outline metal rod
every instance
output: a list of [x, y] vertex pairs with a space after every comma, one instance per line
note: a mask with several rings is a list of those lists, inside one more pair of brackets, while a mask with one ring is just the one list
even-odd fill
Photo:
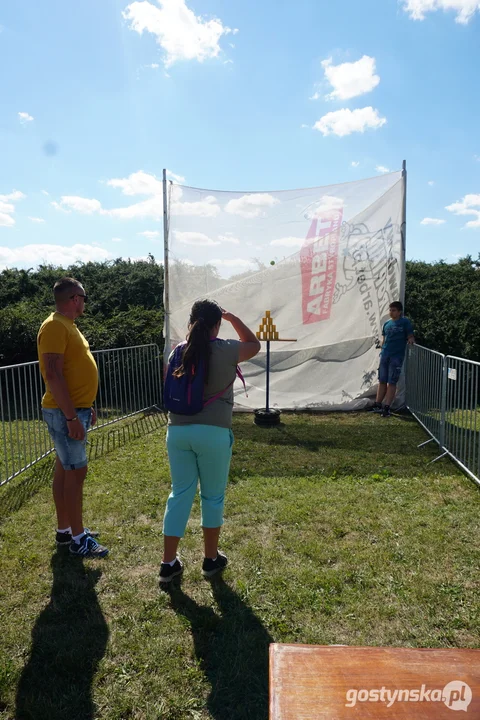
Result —
[[405, 303], [405, 278], [406, 270], [405, 272], [406, 260], [406, 224], [407, 216], [406, 218], [407, 206], [407, 177], [406, 160], [403, 160], [402, 167], [403, 191], [402, 214], [401, 239], [402, 245], [402, 261], [400, 283], [400, 299], [403, 304]]
[[169, 230], [167, 180], [166, 169], [163, 169], [163, 213], [164, 235], [164, 337], [165, 341], [164, 348], [167, 358], [170, 351], [170, 313], [169, 290]]
[[270, 364], [270, 341], [266, 341], [267, 348], [266, 363], [266, 411], [269, 412], [269, 386]]

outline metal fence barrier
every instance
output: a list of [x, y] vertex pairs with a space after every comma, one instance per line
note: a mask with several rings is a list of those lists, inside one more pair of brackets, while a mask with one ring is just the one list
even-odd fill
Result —
[[[0, 368], [0, 487], [34, 465], [53, 451], [53, 446], [41, 413], [41, 401], [44, 391], [44, 385], [38, 361]], [[95, 404], [97, 415], [97, 423], [92, 431], [152, 409], [162, 409], [161, 355], [157, 344], [150, 344], [116, 349], [93, 351], [99, 372], [99, 388]]]
[[442, 354], [417, 345], [408, 348], [406, 367], [406, 405], [417, 420], [432, 437], [426, 443], [436, 440], [442, 453], [433, 462], [447, 455], [480, 486], [480, 418], [479, 373], [480, 363]]

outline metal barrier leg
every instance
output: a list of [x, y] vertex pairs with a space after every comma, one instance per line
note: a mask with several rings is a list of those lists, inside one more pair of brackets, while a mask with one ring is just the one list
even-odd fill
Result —
[[417, 448], [421, 448], [421, 447], [425, 446], [431, 442], [434, 441], [434, 438], [432, 437], [418, 445]]

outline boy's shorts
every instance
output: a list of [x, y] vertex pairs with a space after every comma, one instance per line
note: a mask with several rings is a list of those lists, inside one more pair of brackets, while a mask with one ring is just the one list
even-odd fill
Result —
[[381, 356], [378, 374], [379, 382], [382, 383], [387, 383], [390, 385], [397, 385], [401, 373], [404, 357], [392, 356]]
[[77, 408], [75, 411], [80, 421], [85, 429], [85, 438], [81, 441], [70, 438], [68, 432], [68, 428], [65, 416], [60, 409], [52, 409], [42, 408], [43, 417], [47, 425], [50, 436], [54, 444], [55, 450], [62, 466], [66, 470], [74, 470], [83, 468], [88, 465], [86, 450], [86, 436], [91, 423], [91, 417], [92, 413], [91, 408]]

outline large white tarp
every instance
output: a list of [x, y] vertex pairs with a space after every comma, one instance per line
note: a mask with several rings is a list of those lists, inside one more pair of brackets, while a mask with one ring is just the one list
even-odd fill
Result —
[[[352, 409], [365, 407], [375, 385], [379, 352], [375, 346], [388, 315], [389, 303], [402, 298], [404, 283], [403, 215], [404, 183], [401, 171], [360, 181], [303, 190], [272, 192], [236, 192], [210, 191], [168, 184], [168, 320], [166, 324], [166, 352], [186, 337], [190, 307], [197, 298], [213, 298], [224, 308], [237, 315], [253, 330], [257, 330], [267, 309], [282, 337], [296, 342], [271, 342], [270, 406], [281, 408]], [[261, 353], [243, 367], [249, 393], [247, 398], [240, 384], [235, 389], [235, 400], [239, 409], [265, 407], [265, 342]], [[223, 323], [219, 337], [237, 337], [229, 323]]]

